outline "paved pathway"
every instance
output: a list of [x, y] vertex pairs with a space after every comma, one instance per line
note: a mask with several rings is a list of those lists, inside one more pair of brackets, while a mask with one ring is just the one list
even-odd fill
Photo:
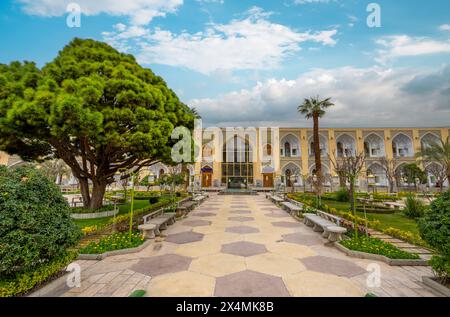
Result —
[[78, 261], [82, 268], [82, 288], [65, 289], [56, 295], [67, 296], [127, 296], [136, 289], [146, 289], [148, 296], [336, 296], [363, 296], [369, 292], [382, 296], [437, 296], [420, 282], [422, 275], [431, 275], [430, 269], [422, 267], [392, 267], [377, 261], [381, 271], [381, 288], [367, 288], [366, 281], [369, 274], [366, 270], [373, 261], [349, 258], [333, 247], [327, 246], [321, 236], [297, 221], [269, 202], [262, 196], [213, 196], [188, 216], [164, 232], [165, 237], [159, 239], [140, 253], [111, 257], [101, 261]]

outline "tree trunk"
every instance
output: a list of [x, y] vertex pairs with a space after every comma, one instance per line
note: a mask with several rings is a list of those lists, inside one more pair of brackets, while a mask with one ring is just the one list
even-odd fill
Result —
[[352, 177], [350, 180], [350, 191], [349, 189], [350, 202], [351, 208], [353, 215], [356, 215], [355, 196], [354, 193], [355, 181]]
[[102, 207], [103, 205], [103, 200], [105, 193], [107, 185], [107, 183], [105, 182], [94, 182], [93, 185], [92, 195], [89, 207], [91, 209], [98, 209]]
[[316, 185], [317, 187], [317, 195], [321, 195], [322, 186], [323, 178], [322, 170], [321, 157], [320, 145], [319, 128], [319, 118], [318, 114], [314, 114], [313, 119], [313, 137], [315, 160], [315, 165], [317, 181]]
[[317, 175], [320, 173], [322, 168], [321, 163], [320, 143], [319, 130], [319, 118], [317, 113], [313, 117], [313, 137], [315, 160], [315, 167]]
[[187, 191], [189, 187], [190, 178], [190, 174], [186, 164], [182, 164], [182, 175], [184, 175], [184, 191]]
[[90, 204], [91, 200], [89, 189], [89, 183], [87, 178], [81, 178], [83, 179], [78, 179], [80, 186], [81, 193], [83, 200], [83, 204], [85, 208], [90, 208]]
[[395, 190], [395, 183], [392, 179], [390, 182], [389, 180], [389, 193], [393, 193]]

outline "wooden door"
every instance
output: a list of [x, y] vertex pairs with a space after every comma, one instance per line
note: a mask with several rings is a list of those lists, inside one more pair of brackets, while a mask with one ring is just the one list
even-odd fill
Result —
[[212, 173], [205, 172], [203, 173], [202, 174], [202, 187], [207, 188], [211, 187], [212, 185]]
[[274, 186], [273, 178], [273, 174], [263, 174], [263, 187], [268, 188], [273, 188]]

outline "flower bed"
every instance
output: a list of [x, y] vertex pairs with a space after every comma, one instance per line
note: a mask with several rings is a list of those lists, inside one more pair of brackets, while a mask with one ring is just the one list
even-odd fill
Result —
[[393, 259], [401, 259], [416, 260], [421, 258], [417, 254], [413, 254], [399, 249], [391, 244], [385, 242], [379, 239], [370, 237], [361, 236], [359, 237], [354, 237], [350, 239], [341, 241], [340, 243], [349, 250], [363, 252], [373, 254], [382, 255], [388, 258]]
[[122, 232], [113, 234], [102, 239], [98, 242], [92, 242], [88, 245], [80, 250], [80, 254], [102, 254], [106, 252], [119, 250], [126, 249], [135, 248], [143, 244], [145, 240], [142, 235], [138, 232], [132, 232], [131, 238], [130, 240], [129, 232]]
[[14, 278], [4, 280], [0, 280], [0, 297], [10, 297], [23, 295], [44, 284], [61, 275], [67, 265], [76, 259], [78, 254], [75, 252], [68, 252], [56, 258], [47, 263], [42, 264], [32, 270], [17, 274]]

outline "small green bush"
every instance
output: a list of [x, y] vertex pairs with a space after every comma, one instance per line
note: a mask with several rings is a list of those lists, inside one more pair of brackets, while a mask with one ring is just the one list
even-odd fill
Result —
[[160, 198], [156, 196], [152, 197], [150, 197], [149, 202], [151, 205], [158, 203]]
[[450, 279], [450, 190], [441, 195], [431, 204], [430, 208], [423, 218], [419, 220], [419, 229], [421, 237], [434, 248], [440, 254], [432, 258], [430, 263], [439, 278], [444, 282]]
[[14, 276], [0, 281], [0, 297], [9, 297], [18, 296], [26, 293], [45, 282], [50, 278], [64, 269], [69, 264], [77, 258], [78, 254], [77, 252], [67, 252], [48, 262], [37, 266], [34, 270], [18, 273]]
[[350, 196], [348, 190], [344, 188], [340, 188], [335, 194], [335, 197], [336, 201], [343, 202], [349, 202], [350, 200]]
[[413, 195], [409, 195], [406, 200], [406, 204], [405, 215], [410, 218], [414, 219], [419, 218], [423, 216], [425, 211], [425, 207], [421, 200], [420, 200]]
[[82, 236], [82, 232], [73, 222], [70, 216], [70, 209], [67, 202], [56, 185], [48, 180], [42, 173], [32, 167], [22, 167], [15, 169], [9, 169], [0, 166], [0, 279], [5, 279], [23, 272], [32, 272], [35, 268], [63, 255], [67, 249], [75, 245]]

